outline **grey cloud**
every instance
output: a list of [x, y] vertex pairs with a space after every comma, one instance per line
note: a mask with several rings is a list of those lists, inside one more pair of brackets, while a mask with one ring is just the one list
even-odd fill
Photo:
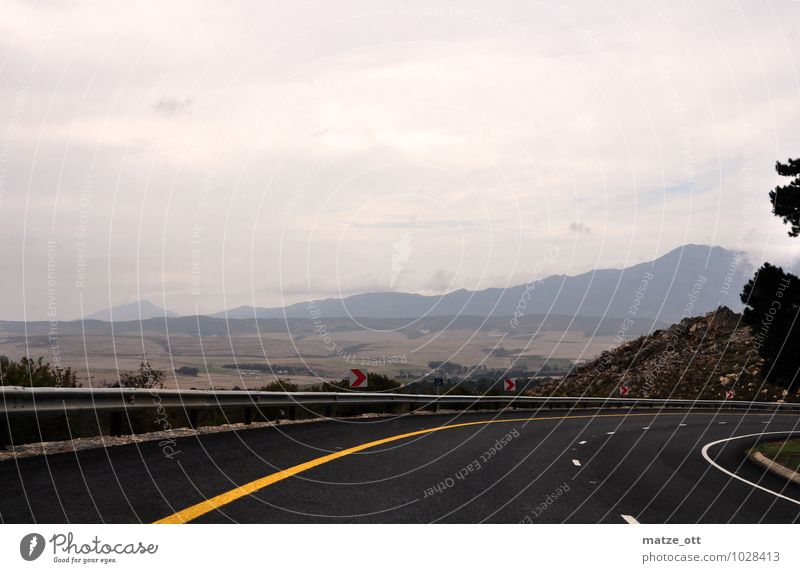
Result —
[[183, 99], [179, 99], [167, 97], [163, 97], [150, 106], [154, 114], [167, 117], [171, 117], [182, 114], [189, 114], [191, 111], [191, 106], [193, 102], [193, 97], [188, 97]]

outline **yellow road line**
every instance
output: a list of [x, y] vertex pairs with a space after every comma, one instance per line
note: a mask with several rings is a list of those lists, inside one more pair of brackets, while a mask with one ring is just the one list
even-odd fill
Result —
[[668, 412], [660, 413], [654, 413], [579, 415], [552, 417], [545, 416], [541, 417], [491, 420], [462, 423], [420, 430], [393, 436], [366, 443], [320, 457], [260, 478], [194, 505], [154, 522], [158, 524], [177, 524], [186, 523], [232, 502], [273, 484], [305, 471], [351, 454], [388, 443], [412, 437], [450, 429], [498, 423], [516, 423], [534, 421], [601, 418], [610, 417], [660, 416], [665, 415], [688, 415], [684, 412]]

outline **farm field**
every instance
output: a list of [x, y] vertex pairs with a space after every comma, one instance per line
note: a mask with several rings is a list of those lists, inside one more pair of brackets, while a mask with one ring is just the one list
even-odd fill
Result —
[[[353, 367], [411, 380], [429, 371], [428, 362], [447, 361], [471, 368], [477, 365], [490, 369], [525, 366], [533, 370], [545, 363], [563, 368], [577, 361], [589, 360], [614, 344], [614, 337], [606, 333], [593, 335], [585, 330], [528, 329], [509, 335], [496, 328], [454, 328], [408, 331], [390, 328], [378, 329], [335, 327], [322, 333], [304, 328], [286, 329], [282, 332], [266, 329], [230, 328], [228, 332], [205, 328], [193, 333], [187, 330], [150, 328], [143, 321], [142, 328], [110, 328], [93, 325], [83, 334], [69, 322], [52, 334], [30, 322], [27, 335], [13, 323], [0, 323], [0, 354], [13, 359], [31, 356], [75, 370], [84, 386], [99, 386], [115, 382], [119, 372], [136, 369], [143, 360], [168, 373], [166, 386], [176, 388], [256, 388], [280, 379], [301, 385], [315, 384], [324, 380], [341, 379]], [[186, 376], [174, 372], [182, 367], [198, 368], [198, 376]]]

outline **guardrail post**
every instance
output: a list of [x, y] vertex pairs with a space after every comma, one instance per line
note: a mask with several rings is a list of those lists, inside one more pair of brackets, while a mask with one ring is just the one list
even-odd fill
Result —
[[290, 420], [294, 421], [297, 419], [296, 406], [292, 406], [288, 408], [289, 418]]
[[188, 422], [191, 429], [197, 429], [198, 425], [198, 409], [192, 409], [188, 411]]
[[333, 410], [332, 405], [329, 404], [325, 406], [325, 417], [330, 418], [332, 417]]
[[110, 412], [109, 433], [110, 436], [118, 436], [122, 435], [122, 412]]
[[244, 424], [249, 426], [252, 422], [252, 408], [248, 407], [244, 407]]
[[8, 418], [4, 417], [0, 417], [0, 450], [5, 449], [10, 443], [10, 433], [9, 422]]

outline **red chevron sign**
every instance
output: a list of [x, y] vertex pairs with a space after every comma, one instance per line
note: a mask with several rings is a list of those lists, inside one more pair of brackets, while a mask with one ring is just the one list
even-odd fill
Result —
[[624, 385], [621, 385], [619, 388], [619, 392], [620, 396], [625, 396], [629, 393], [630, 389], [630, 388]]
[[505, 391], [510, 392], [515, 391], [516, 389], [516, 383], [514, 380], [510, 379], [505, 379], [504, 381], [505, 387]]
[[355, 368], [350, 370], [353, 375], [350, 379], [350, 387], [355, 388], [368, 386], [367, 378], [367, 374], [359, 369]]

